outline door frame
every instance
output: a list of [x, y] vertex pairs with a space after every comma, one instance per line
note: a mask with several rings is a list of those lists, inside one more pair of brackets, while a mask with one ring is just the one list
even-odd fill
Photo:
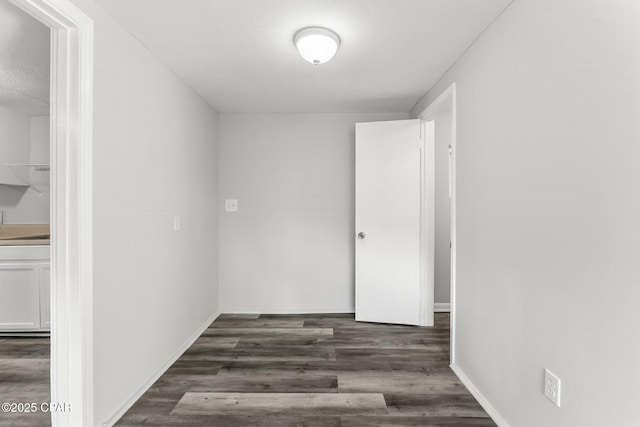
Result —
[[457, 110], [456, 83], [454, 82], [446, 89], [417, 116], [423, 121], [435, 120], [436, 115], [443, 111], [451, 104], [452, 113], [450, 141], [451, 147], [451, 180], [450, 184], [451, 188], [450, 215], [450, 230], [451, 234], [450, 239], [451, 244], [450, 279], [450, 363], [455, 364], [455, 346], [456, 342], [455, 338], [456, 334], [455, 322], [456, 316], [456, 294], [457, 248], [456, 231], [457, 227], [456, 202], [457, 198], [456, 183], [456, 161], [457, 141], [456, 137], [457, 121]]
[[435, 278], [434, 262], [435, 252], [434, 238], [435, 226], [435, 204], [429, 202], [435, 200], [435, 172], [434, 168], [435, 142], [435, 128], [433, 120], [424, 120], [420, 119], [420, 138], [421, 142], [420, 153], [420, 234], [419, 238], [420, 244], [420, 319], [419, 326], [434, 326]]
[[16, 6], [51, 28], [51, 68], [50, 91], [51, 215], [51, 402], [71, 405], [70, 412], [52, 412], [52, 426], [57, 427], [93, 425], [93, 216], [92, 208], [93, 70], [93, 21], [68, 0], [9, 0]]

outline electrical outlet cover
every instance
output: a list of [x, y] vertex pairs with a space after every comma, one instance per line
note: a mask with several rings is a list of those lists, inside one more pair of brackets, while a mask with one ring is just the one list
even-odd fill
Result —
[[238, 200], [236, 199], [225, 199], [225, 211], [228, 212], [237, 212], [238, 210]]
[[560, 408], [560, 402], [561, 382], [560, 378], [545, 368], [544, 383], [544, 395], [555, 404]]

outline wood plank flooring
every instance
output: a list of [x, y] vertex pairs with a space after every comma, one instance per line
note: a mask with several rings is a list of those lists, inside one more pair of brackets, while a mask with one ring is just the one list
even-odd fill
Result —
[[366, 427], [373, 426], [417, 426], [468, 427], [496, 426], [448, 367], [449, 353], [449, 318], [447, 313], [436, 313], [436, 327], [425, 328], [355, 322], [352, 315], [337, 314], [297, 315], [221, 315], [181, 357], [136, 403], [118, 422], [117, 426], [320, 426]]
[[[49, 356], [50, 352], [50, 341], [48, 337], [0, 337], [0, 402], [13, 402], [17, 403], [32, 402], [40, 404], [44, 402], [50, 402]], [[8, 413], [0, 412], [0, 426], [9, 426], [13, 427], [22, 426], [38, 427], [51, 425], [50, 414], [41, 412], [31, 413]]]
[[[447, 313], [437, 313], [435, 328], [424, 328], [354, 322], [353, 315], [221, 315], [183, 355], [138, 401], [118, 422], [118, 426], [296, 426], [349, 427], [404, 426], [478, 427], [495, 425], [448, 367], [449, 349], [449, 318]], [[49, 338], [0, 337], [0, 402], [49, 402]], [[0, 426], [50, 426], [49, 414], [0, 414]]]

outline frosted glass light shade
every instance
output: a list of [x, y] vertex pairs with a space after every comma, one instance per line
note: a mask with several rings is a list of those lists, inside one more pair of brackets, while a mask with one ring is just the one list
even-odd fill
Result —
[[338, 35], [332, 31], [325, 28], [317, 27], [311, 27], [300, 30], [295, 34], [294, 41], [301, 56], [307, 61], [316, 65], [324, 63], [332, 59], [337, 51], [340, 41]]

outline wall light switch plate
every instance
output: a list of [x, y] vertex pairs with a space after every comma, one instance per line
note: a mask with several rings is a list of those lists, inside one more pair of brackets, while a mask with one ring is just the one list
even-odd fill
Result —
[[237, 212], [238, 210], [238, 200], [236, 199], [226, 199], [225, 202], [225, 211], [228, 212]]
[[544, 395], [555, 404], [560, 407], [561, 380], [554, 374], [549, 371], [550, 370], [545, 369], [544, 382]]
[[181, 231], [181, 217], [179, 216], [175, 216], [174, 219], [174, 232], [178, 232]]

